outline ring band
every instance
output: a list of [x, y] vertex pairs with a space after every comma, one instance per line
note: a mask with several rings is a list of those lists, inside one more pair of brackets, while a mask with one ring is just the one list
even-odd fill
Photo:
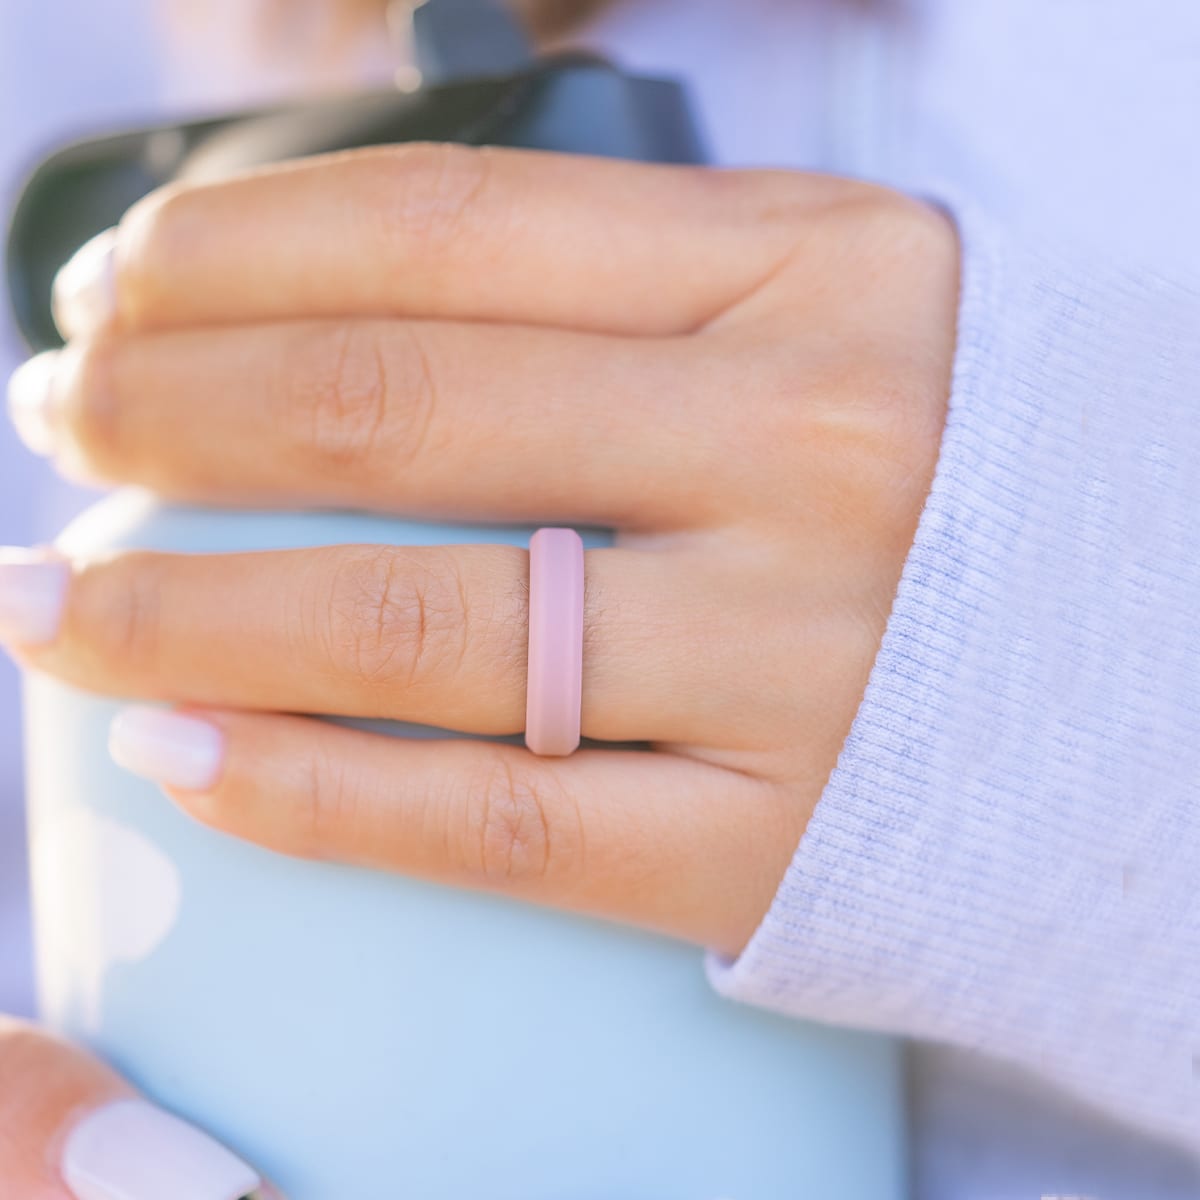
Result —
[[530, 589], [526, 739], [527, 749], [540, 756], [568, 756], [580, 745], [581, 725], [584, 588], [584, 551], [582, 539], [572, 528], [541, 528], [533, 536], [530, 543]]

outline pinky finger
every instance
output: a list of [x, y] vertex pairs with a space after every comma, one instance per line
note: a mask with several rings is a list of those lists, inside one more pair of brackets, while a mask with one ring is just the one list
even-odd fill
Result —
[[566, 759], [540, 759], [521, 747], [484, 741], [389, 738], [301, 717], [227, 712], [182, 712], [133, 707], [114, 722], [111, 749], [118, 763], [161, 784], [184, 809], [209, 826], [290, 855], [390, 870], [457, 886], [501, 892], [528, 901], [639, 925], [733, 954], [743, 947], [769, 905], [801, 834], [772, 784], [698, 760], [655, 751], [583, 750]]
[[138, 1097], [131, 1087], [105, 1066], [83, 1052], [34, 1027], [6, 1018], [0, 1018], [0, 1195], [28, 1200], [164, 1200], [280, 1200], [253, 1169], [201, 1131]]

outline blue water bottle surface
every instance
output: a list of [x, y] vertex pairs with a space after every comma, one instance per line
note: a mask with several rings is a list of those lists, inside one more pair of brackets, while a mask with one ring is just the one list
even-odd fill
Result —
[[[899, 1049], [891, 1040], [808, 1026], [724, 1002], [707, 985], [697, 949], [615, 926], [369, 871], [291, 860], [210, 831], [178, 812], [153, 786], [119, 771], [105, 753], [112, 703], [37, 677], [27, 688], [31, 838], [39, 979], [44, 1017], [54, 1028], [95, 1048], [159, 1101], [207, 1127], [280, 1182], [290, 1200], [796, 1200], [902, 1200], [906, 1174]], [[529, 530], [449, 527], [350, 515], [214, 513], [160, 507], [141, 494], [123, 492], [84, 515], [62, 539], [67, 550], [84, 555], [125, 547], [204, 552], [347, 543], [437, 544], [493, 541], [525, 544]]]

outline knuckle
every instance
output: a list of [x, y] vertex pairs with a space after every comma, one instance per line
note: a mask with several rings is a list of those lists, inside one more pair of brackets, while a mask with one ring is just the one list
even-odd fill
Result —
[[190, 245], [196, 240], [189, 229], [193, 188], [180, 182], [160, 187], [134, 204], [120, 223], [119, 305], [123, 319], [137, 326], [152, 326], [155, 310], [170, 290], [174, 264], [187, 259]]
[[434, 447], [435, 416], [441, 409], [438, 381], [441, 373], [435, 362], [429, 337], [412, 324], [401, 326], [402, 352], [395, 357], [395, 388], [400, 399], [394, 419], [389, 449], [389, 462], [391, 472], [413, 467], [428, 453], [449, 447]]
[[289, 852], [311, 859], [323, 859], [352, 856], [361, 805], [360, 776], [344, 758], [312, 750], [301, 763], [301, 775], [288, 821]]
[[865, 360], [839, 371], [836, 379], [826, 380], [822, 389], [828, 401], [818, 407], [811, 406], [808, 427], [819, 451], [840, 452], [842, 456], [861, 459], [864, 466], [887, 457], [889, 447], [901, 440], [918, 405], [923, 386], [915, 373], [903, 363], [878, 360]]
[[894, 278], [907, 288], [915, 275], [917, 279], [938, 278], [940, 270], [953, 266], [957, 256], [957, 240], [951, 220], [940, 210], [911, 196], [880, 186], [859, 184], [840, 207], [839, 214], [847, 227], [846, 234], [871, 266], [873, 280]]
[[115, 559], [83, 567], [76, 576], [72, 589], [73, 622], [78, 640], [78, 651], [90, 678], [119, 676], [124, 679], [146, 679], [152, 677], [161, 654], [164, 570], [156, 555], [140, 553], [127, 553]]
[[72, 450], [89, 465], [106, 475], [114, 472], [124, 457], [125, 432], [122, 426], [119, 387], [122, 357], [119, 342], [104, 337], [70, 344], [64, 349], [57, 386], [61, 390], [58, 397], [59, 417], [69, 437]]
[[882, 360], [864, 365], [851, 372], [842, 380], [843, 411], [854, 419], [831, 422], [831, 435], [838, 434], [865, 479], [875, 479], [886, 493], [896, 494], [897, 479], [921, 479], [931, 476], [941, 439], [945, 397], [926, 372], [898, 355], [890, 361]]
[[533, 883], [543, 883], [568, 871], [577, 856], [578, 837], [571, 822], [563, 818], [570, 809], [566, 793], [550, 771], [520, 768], [508, 756], [501, 756], [467, 786], [467, 826], [474, 849], [467, 857], [476, 874], [491, 887], [510, 887]]
[[431, 258], [440, 258], [453, 248], [462, 236], [475, 230], [482, 220], [496, 153], [488, 148], [448, 143], [416, 143], [391, 149], [377, 158], [384, 174], [383, 189], [375, 194], [393, 198], [383, 216], [390, 229], [401, 231], [410, 256], [414, 249]]
[[919, 505], [932, 477], [940, 435], [940, 422], [935, 418], [928, 385], [903, 363], [886, 364], [878, 362], [860, 366], [842, 376], [834, 402], [812, 418], [806, 438], [815, 467], [830, 499], [837, 499], [844, 510], [859, 514], [863, 528], [887, 532], [899, 522], [906, 526], [914, 505]]
[[434, 677], [443, 678], [461, 659], [469, 618], [456, 567], [450, 557], [434, 562], [416, 559], [393, 549], [375, 548], [348, 556], [334, 571], [328, 603], [326, 640], [335, 671], [352, 679], [362, 688], [415, 687]]
[[369, 323], [351, 322], [321, 327], [318, 332], [298, 339], [298, 353], [288, 355], [284, 385], [278, 398], [287, 418], [279, 423], [282, 430], [294, 429], [302, 441], [302, 454], [315, 469], [337, 476], [368, 471], [379, 462], [380, 443], [387, 426], [389, 389], [388, 362], [379, 329]]
[[945, 264], [957, 260], [957, 236], [952, 219], [942, 210], [931, 204], [900, 193], [891, 193], [891, 206], [886, 218], [889, 233], [901, 252], [906, 253], [923, 269], [928, 270], [935, 264]]

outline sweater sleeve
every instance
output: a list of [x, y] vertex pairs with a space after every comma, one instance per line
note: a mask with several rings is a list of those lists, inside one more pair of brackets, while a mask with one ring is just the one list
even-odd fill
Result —
[[1010, 241], [982, 216], [958, 210], [965, 254], [958, 359], [939, 465], [867, 692], [840, 759], [768, 915], [737, 961], [708, 960], [712, 983], [733, 998], [793, 1015], [970, 1047], [1026, 1068], [1145, 1130], [1200, 1147], [1200, 401], [1200, 296], [1194, 286]]

